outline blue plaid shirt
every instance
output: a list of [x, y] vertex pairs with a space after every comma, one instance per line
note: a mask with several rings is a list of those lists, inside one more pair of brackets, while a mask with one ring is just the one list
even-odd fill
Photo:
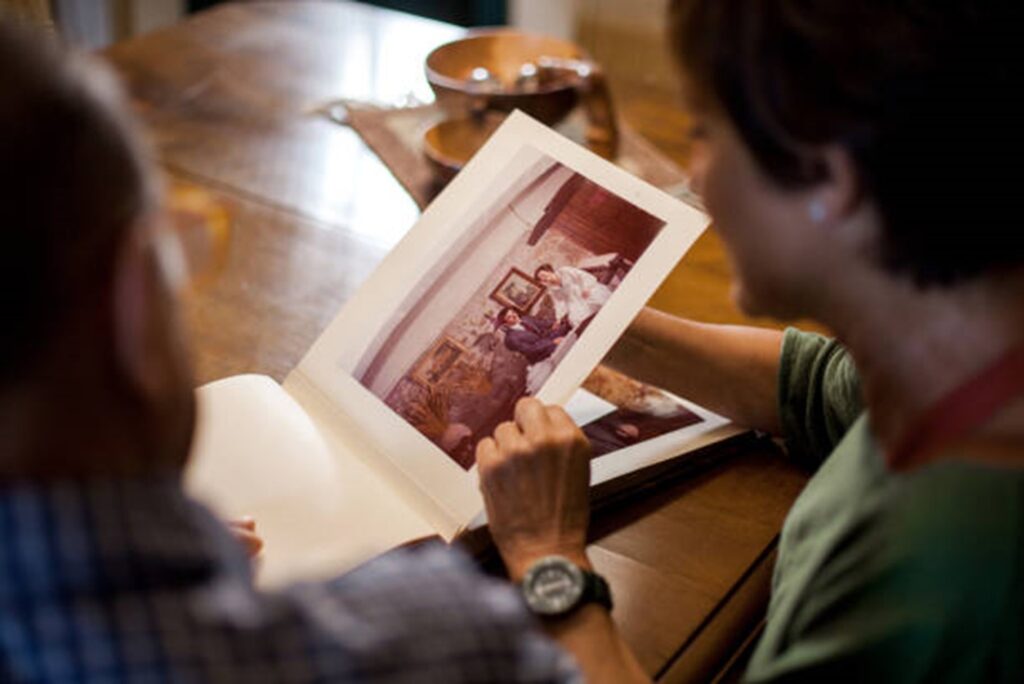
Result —
[[176, 479], [111, 481], [40, 486], [0, 486], [0, 682], [300, 682], [329, 681], [444, 682], [538, 682], [577, 681], [581, 678], [571, 658], [540, 634], [514, 589], [478, 574], [468, 559], [439, 545], [389, 553], [330, 583], [297, 585], [279, 594], [254, 591], [247, 557], [222, 524], [183, 494]]

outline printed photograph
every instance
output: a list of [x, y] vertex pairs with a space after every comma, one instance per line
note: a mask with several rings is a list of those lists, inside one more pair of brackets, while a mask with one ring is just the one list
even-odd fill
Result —
[[702, 418], [690, 410], [670, 395], [659, 389], [602, 366], [598, 366], [585, 381], [583, 388], [600, 397], [617, 408], [613, 411], [585, 425], [581, 428], [591, 445], [591, 459], [596, 458], [701, 422]]
[[412, 289], [360, 357], [352, 375], [463, 468], [473, 466], [475, 445], [511, 416], [517, 399], [537, 393], [662, 229], [665, 222], [534, 149], [526, 148], [513, 162], [502, 189], [478, 215], [466, 217], [467, 226]]

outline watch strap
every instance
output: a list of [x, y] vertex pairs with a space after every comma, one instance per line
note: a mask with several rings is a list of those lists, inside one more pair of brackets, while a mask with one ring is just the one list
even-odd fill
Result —
[[579, 601], [577, 607], [581, 606], [586, 603], [593, 602], [603, 606], [610, 612], [613, 610], [613, 603], [609, 583], [600, 575], [591, 571], [582, 570], [584, 578], [584, 589]]

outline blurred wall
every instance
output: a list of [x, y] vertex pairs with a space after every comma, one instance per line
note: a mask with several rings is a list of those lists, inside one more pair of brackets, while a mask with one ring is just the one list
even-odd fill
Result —
[[509, 23], [524, 30], [537, 32], [577, 41], [605, 68], [615, 86], [651, 89], [670, 95], [678, 91], [677, 75], [665, 41], [665, 22], [670, 0], [509, 0]]
[[7, 18], [12, 16], [17, 20], [25, 21], [42, 26], [49, 26], [52, 22], [49, 0], [0, 0], [0, 16]]
[[82, 47], [94, 49], [103, 47], [119, 40], [160, 28], [178, 22], [185, 12], [185, 0], [52, 0], [52, 6], [58, 30], [69, 41]]
[[575, 37], [576, 18], [583, 3], [579, 0], [509, 0], [508, 14], [510, 24], [526, 31], [542, 33], [570, 40]]

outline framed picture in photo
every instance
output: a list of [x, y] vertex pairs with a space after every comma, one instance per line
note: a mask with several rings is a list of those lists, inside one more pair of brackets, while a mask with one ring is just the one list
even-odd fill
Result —
[[413, 369], [411, 375], [413, 380], [425, 386], [434, 386], [448, 374], [462, 355], [466, 352], [465, 347], [455, 340], [447, 336], [443, 336], [422, 356]]
[[545, 292], [545, 286], [517, 268], [512, 267], [490, 294], [490, 298], [503, 307], [507, 306], [512, 307], [522, 314], [528, 313], [533, 306]]

